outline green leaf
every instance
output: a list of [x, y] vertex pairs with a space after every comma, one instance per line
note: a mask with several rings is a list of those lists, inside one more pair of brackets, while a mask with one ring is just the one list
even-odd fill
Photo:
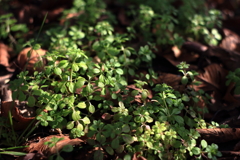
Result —
[[36, 100], [33, 96], [29, 96], [27, 100], [28, 102], [28, 106], [30, 107], [34, 107], [35, 105]]
[[67, 129], [71, 130], [74, 126], [74, 121], [69, 121], [66, 126]]
[[127, 134], [122, 134], [122, 137], [125, 142], [129, 144], [133, 143], [134, 141], [133, 137]]
[[124, 71], [122, 69], [118, 68], [115, 70], [119, 75], [123, 75], [124, 73]]
[[112, 99], [117, 99], [117, 95], [114, 93], [111, 95]]
[[69, 63], [69, 61], [67, 60], [61, 60], [58, 65], [58, 67], [62, 68], [63, 69], [67, 67]]
[[54, 69], [54, 73], [57, 75], [61, 75], [62, 74], [62, 70], [61, 69], [57, 67], [57, 68]]
[[25, 101], [26, 99], [26, 95], [21, 91], [20, 90], [18, 94], [19, 94], [18, 100], [21, 101]]
[[107, 153], [111, 155], [115, 154], [114, 153], [114, 150], [109, 146], [105, 146], [107, 147], [104, 147]]
[[67, 152], [72, 152], [73, 150], [73, 146], [71, 145], [65, 145], [62, 149], [62, 151]]
[[33, 50], [37, 50], [41, 48], [42, 47], [38, 44], [36, 44], [33, 46]]
[[73, 63], [72, 66], [73, 71], [77, 72], [79, 69], [78, 65], [75, 63]]
[[128, 124], [124, 124], [122, 128], [122, 132], [128, 133], [129, 131], [130, 133], [130, 128]]
[[201, 140], [201, 146], [204, 148], [206, 148], [208, 144], [207, 144], [206, 140], [202, 139], [204, 140]]
[[77, 107], [81, 109], [85, 109], [86, 107], [86, 103], [85, 102], [82, 102], [78, 103]]
[[91, 122], [89, 118], [88, 117], [84, 117], [82, 120], [84, 124], [90, 124]]
[[118, 145], [120, 146], [116, 149], [115, 149], [117, 153], [122, 153], [124, 149], [124, 145]]
[[103, 160], [103, 154], [101, 150], [96, 150], [94, 153], [94, 160]]
[[65, 160], [59, 155], [57, 155], [56, 160]]
[[90, 104], [88, 109], [90, 113], [94, 113], [95, 111], [95, 107], [91, 104]]
[[83, 125], [79, 123], [76, 127], [79, 131], [83, 131]]
[[93, 71], [93, 73], [97, 74], [100, 73], [100, 69], [96, 68], [94, 68]]
[[84, 79], [86, 78], [81, 78], [83, 77], [79, 78], [75, 84], [75, 89], [77, 89], [81, 88], [84, 84], [86, 80]]
[[72, 115], [72, 119], [75, 121], [76, 121], [80, 120], [81, 116], [80, 118], [80, 111], [73, 111]]
[[200, 148], [199, 147], [196, 147], [192, 148], [191, 152], [195, 155], [199, 155], [201, 152]]
[[126, 154], [123, 159], [126, 160], [132, 160], [132, 159], [131, 155], [127, 154]]
[[191, 99], [187, 96], [189, 95], [183, 94], [182, 99], [183, 101], [187, 102]]
[[103, 135], [99, 133], [96, 135], [96, 140], [102, 144], [106, 141], [106, 137]]
[[181, 116], [175, 115], [172, 117], [180, 124], [184, 124], [184, 120]]
[[240, 86], [236, 86], [234, 90], [234, 94], [239, 95], [240, 93]]
[[111, 141], [111, 147], [115, 149], [119, 148], [119, 138], [117, 137]]
[[74, 93], [75, 92], [74, 89], [74, 84], [72, 82], [68, 82], [67, 85], [69, 92]]

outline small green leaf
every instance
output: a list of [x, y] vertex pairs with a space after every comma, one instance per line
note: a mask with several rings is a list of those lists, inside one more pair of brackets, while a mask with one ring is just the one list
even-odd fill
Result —
[[83, 125], [79, 123], [76, 127], [79, 131], [83, 131]]
[[119, 148], [119, 138], [117, 137], [111, 141], [111, 147], [115, 149]]
[[65, 145], [62, 149], [62, 151], [67, 152], [72, 152], [73, 150], [73, 146], [71, 145]]
[[130, 128], [128, 124], [124, 124], [122, 128], [122, 132], [128, 133], [129, 131], [130, 133]]
[[107, 147], [104, 147], [107, 153], [111, 155], [115, 154], [114, 153], [114, 150], [109, 146], [105, 146]]
[[74, 126], [74, 121], [69, 121], [66, 126], [67, 129], [71, 130]]
[[188, 79], [187, 76], [183, 76], [181, 80], [181, 83], [185, 85], [188, 83]]
[[133, 143], [134, 141], [133, 137], [127, 134], [122, 134], [122, 137], [125, 142], [129, 144]]
[[84, 124], [90, 124], [91, 122], [89, 118], [88, 117], [84, 117], [82, 120]]
[[183, 101], [187, 102], [191, 99], [187, 96], [189, 95], [183, 94], [182, 99]]
[[73, 71], [77, 72], [79, 69], [78, 65], [75, 63], [73, 63], [72, 67]]
[[173, 116], [176, 121], [180, 124], [184, 124], [184, 120], [181, 116], [175, 115]]
[[19, 94], [18, 100], [19, 98], [19, 101], [25, 101], [26, 99], [26, 95], [21, 91], [20, 90], [18, 94]]
[[114, 93], [111, 95], [112, 99], [117, 99], [117, 95]]
[[103, 154], [101, 150], [96, 150], [94, 153], [94, 160], [103, 160]]
[[72, 82], [68, 82], [67, 85], [69, 92], [74, 93], [75, 92], [74, 89], [74, 84]]
[[82, 102], [78, 103], [77, 107], [81, 109], [85, 109], [86, 107], [86, 103], [85, 102]]
[[67, 60], [61, 60], [58, 65], [58, 67], [62, 68], [63, 69], [67, 67], [69, 63], [69, 61]]
[[207, 144], [206, 140], [202, 139], [204, 140], [201, 140], [201, 146], [204, 148], [206, 148], [208, 144]]
[[96, 135], [96, 140], [102, 144], [103, 143], [106, 141], [106, 137], [103, 135], [99, 133]]
[[132, 159], [131, 155], [127, 154], [124, 156], [124, 160], [132, 160]]
[[72, 119], [75, 121], [76, 121], [80, 120], [81, 116], [80, 118], [80, 111], [73, 111], [72, 115]]
[[34, 107], [35, 105], [36, 100], [33, 96], [29, 96], [27, 100], [28, 102], [28, 106], [30, 107]]
[[191, 152], [195, 155], [199, 155], [201, 152], [200, 148], [196, 147], [192, 148]]
[[37, 50], [41, 48], [42, 47], [38, 44], [36, 44], [33, 46], [33, 50]]
[[93, 72], [96, 74], [100, 73], [100, 69], [96, 68], [95, 69], [94, 67]]
[[95, 107], [91, 104], [90, 104], [88, 109], [90, 113], [94, 113], [95, 111]]
[[122, 69], [118, 68], [115, 70], [119, 75], [123, 75], [124, 73]]
[[54, 73], [57, 75], [61, 75], [62, 74], [62, 70], [61, 69], [57, 67], [57, 68], [54, 69]]
[[124, 149], [124, 145], [118, 145], [120, 146], [116, 149], [115, 149], [117, 153], [122, 153]]

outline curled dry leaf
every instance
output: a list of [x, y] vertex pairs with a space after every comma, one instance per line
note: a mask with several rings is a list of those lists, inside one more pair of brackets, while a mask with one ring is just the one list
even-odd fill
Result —
[[[36, 70], [40, 71], [43, 69], [45, 62], [46, 64], [45, 59], [41, 58], [46, 54], [46, 50], [41, 49], [35, 50], [34, 50], [30, 47], [23, 49], [20, 53], [17, 59], [18, 64], [21, 69], [24, 70], [25, 66], [27, 71], [28, 70], [31, 74], [32, 73]], [[35, 65], [36, 65], [38, 64], [38, 66], [36, 66], [36, 69], [35, 69]], [[29, 58], [28, 55], [28, 54], [30, 54]]]
[[240, 128], [216, 128], [214, 129], [196, 129], [199, 133], [200, 134], [202, 139], [204, 139], [209, 143], [221, 143], [228, 142], [234, 140], [239, 140], [240, 138]]
[[220, 45], [221, 48], [222, 46], [222, 48], [234, 51], [240, 52], [240, 37], [235, 33], [227, 29], [223, 29], [223, 30], [225, 37], [222, 41]]
[[[220, 109], [222, 109], [222, 99], [225, 93], [227, 88], [225, 84], [226, 80], [226, 78], [225, 78], [228, 73], [228, 71], [223, 68], [218, 64], [212, 64], [203, 69], [206, 71], [202, 73], [196, 77], [197, 80], [201, 82], [203, 82], [199, 85], [195, 85], [193, 86], [196, 91], [197, 89], [197, 91], [201, 89], [210, 94], [213, 99], [211, 99], [212, 105], [208, 108], [212, 111], [216, 111]], [[201, 104], [205, 106], [205, 104], [203, 103]]]
[[212, 104], [209, 108], [211, 111], [215, 111], [223, 109], [228, 110], [234, 109], [234, 108], [240, 104], [240, 101], [232, 94], [233, 84], [226, 86], [226, 77], [228, 73], [228, 71], [226, 70], [218, 64], [212, 64], [203, 69], [206, 71], [202, 73], [195, 78], [199, 81], [203, 83], [197, 86], [195, 84], [194, 89], [197, 90], [197, 91], [201, 89], [210, 94], [212, 98], [211, 100]]
[[[30, 144], [29, 147], [25, 148], [24, 151], [28, 153], [32, 153], [35, 152], [42, 154], [47, 157], [49, 157], [51, 155], [56, 153], [56, 150], [60, 151], [64, 146], [69, 145], [75, 146], [76, 145], [82, 145], [80, 144], [85, 142], [84, 141], [78, 138], [74, 139], [70, 139], [70, 138], [71, 137], [62, 135], [60, 136], [55, 135], [51, 135], [47, 137], [45, 137], [40, 139], [39, 142], [33, 143]], [[62, 138], [64, 139], [60, 141], [55, 146], [51, 148], [44, 144], [45, 142], [49, 142], [53, 137]]]
[[229, 50], [219, 47], [209, 47], [207, 51], [206, 52], [205, 51], [203, 56], [210, 59], [220, 60], [220, 61], [226, 69], [233, 71], [238, 68], [240, 68], [240, 53], [233, 51]]
[[5, 45], [6, 44], [0, 43], [0, 65], [4, 65], [2, 66], [8, 67], [9, 66], [9, 62], [10, 56], [8, 52], [9, 52], [10, 48]]
[[10, 101], [2, 101], [1, 104], [2, 104], [1, 107], [1, 114], [3, 117], [7, 117], [8, 119], [9, 115], [9, 112], [11, 112], [13, 121], [13, 126], [14, 130], [22, 130], [26, 128], [31, 122], [31, 121], [35, 119], [35, 117], [25, 117], [21, 115], [20, 111], [17, 106], [18, 106], [16, 102]]

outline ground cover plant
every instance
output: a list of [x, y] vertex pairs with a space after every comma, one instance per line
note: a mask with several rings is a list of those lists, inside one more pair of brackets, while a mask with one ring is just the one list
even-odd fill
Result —
[[[0, 60], [1, 74], [0, 155], [2, 159], [54, 159], [58, 160], [67, 159], [89, 159], [100, 160], [105, 159], [134, 160], [177, 159], [181, 160], [190, 159], [216, 159], [237, 157], [237, 153], [230, 152], [218, 142], [226, 143], [231, 140], [238, 140], [239, 87], [238, 40], [237, 34], [222, 28], [222, 24], [228, 15], [212, 6], [220, 3], [211, 1], [165, 0], [150, 1], [134, 0], [129, 1], [121, 0], [113, 1], [103, 0], [66, 0], [48, 2], [44, 1], [28, 1], [6, 0], [0, 2], [2, 9], [0, 13]], [[238, 152], [238, 145], [235, 141], [234, 151]], [[233, 37], [237, 42], [233, 43]]]

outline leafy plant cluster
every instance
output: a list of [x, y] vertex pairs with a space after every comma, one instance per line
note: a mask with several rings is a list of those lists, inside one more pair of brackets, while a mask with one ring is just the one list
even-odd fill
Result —
[[[194, 128], [201, 128], [207, 126], [195, 110], [194, 105], [186, 107], [193, 97], [200, 94], [192, 90], [192, 92], [181, 93], [164, 84], [157, 84], [153, 89], [156, 93], [152, 100], [148, 102], [148, 91], [142, 87], [148, 83], [140, 80], [136, 80], [136, 85], [141, 89], [130, 91], [126, 89], [127, 83], [117, 58], [100, 63], [94, 63], [91, 58], [86, 56], [83, 50], [72, 47], [62, 51], [57, 49], [50, 52], [44, 57], [49, 61], [42, 72], [35, 71], [33, 75], [28, 75], [27, 71], [21, 72], [18, 79], [14, 80], [11, 85], [13, 91], [13, 98], [22, 101], [27, 101], [30, 107], [37, 107], [37, 120], [44, 126], [49, 126], [53, 128], [68, 129], [70, 135], [74, 138], [87, 135], [89, 145], [96, 147], [103, 148], [106, 153], [113, 156], [121, 153], [125, 153], [125, 157], [131, 157], [134, 153], [139, 152], [148, 159], [170, 159], [174, 158], [181, 159], [186, 159], [188, 155], [193, 156], [200, 157], [210, 152], [204, 150], [207, 146], [197, 146], [197, 140], [200, 135]], [[192, 72], [185, 72], [187, 65], [183, 62], [180, 66], [182, 71], [189, 75], [189, 81], [194, 79]], [[101, 149], [94, 152], [94, 159], [98, 158], [103, 159], [104, 154]], [[143, 104], [131, 103], [138, 94]], [[220, 156], [216, 148], [211, 154], [212, 157]], [[187, 84], [183, 80], [183, 84]], [[198, 101], [198, 98], [193, 101]]]
[[[199, 7], [204, 4], [199, 1], [191, 1], [183, 0], [183, 5], [175, 5], [176, 0], [164, 0], [150, 1], [134, 0], [130, 1], [128, 16], [134, 18], [129, 27], [126, 28], [128, 32], [124, 34], [115, 33], [114, 27], [117, 23], [116, 18], [111, 12], [107, 11], [105, 0], [74, 0], [73, 7], [64, 11], [63, 15], [78, 13], [77, 17], [66, 20], [62, 26], [55, 26], [42, 31], [43, 33], [37, 40], [32, 40], [24, 43], [33, 44], [34, 51], [42, 47], [48, 48], [47, 54], [39, 59], [40, 66], [45, 64], [44, 69], [31, 74], [27, 71], [22, 71], [10, 85], [13, 92], [13, 100], [26, 101], [29, 107], [35, 107], [37, 114], [36, 118], [38, 122], [35, 126], [40, 125], [62, 130], [67, 129], [67, 133], [73, 138], [87, 136], [89, 145], [100, 148], [94, 152], [94, 159], [103, 159], [105, 153], [111, 156], [122, 155], [121, 159], [130, 159], [136, 152], [148, 159], [187, 159], [190, 155], [200, 159], [204, 156], [215, 159], [221, 155], [215, 144], [209, 145], [203, 139], [200, 143], [196, 142], [200, 135], [195, 129], [209, 127], [199, 113], [197, 106], [198, 99], [208, 99], [208, 95], [201, 91], [195, 92], [191, 86], [195, 82], [194, 77], [196, 73], [191, 71], [187, 71], [188, 65], [182, 62], [178, 67], [183, 74], [182, 83], [187, 88], [182, 92], [176, 91], [166, 84], [154, 84], [151, 79], [157, 77], [152, 68], [152, 61], [155, 57], [155, 43], [162, 44], [181, 45], [186, 37], [196, 39], [208, 31], [213, 32], [215, 23], [209, 24], [209, 19], [213, 22], [218, 22], [219, 13], [212, 11], [208, 14]], [[146, 39], [144, 45], [135, 48], [127, 44], [137, 39], [137, 32], [143, 33]], [[4, 31], [9, 25], [12, 31], [26, 31], [14, 22], [8, 23], [2, 20]], [[139, 90], [132, 90], [127, 88], [130, 76], [136, 76], [135, 85]], [[150, 69], [146, 75], [136, 73], [139, 66], [145, 66]], [[154, 90], [154, 98], [148, 99], [149, 91], [144, 88], [149, 84]], [[54, 138], [47, 145], [51, 147], [55, 146], [61, 139]], [[206, 38], [206, 42], [219, 38], [218, 33], [214, 31], [214, 37]], [[120, 0], [113, 3], [125, 4], [125, 0]], [[12, 32], [6, 32], [0, 36], [7, 36]], [[10, 16], [1, 16], [1, 20]], [[56, 157], [61, 159], [58, 151]], [[139, 97], [140, 102], [134, 100]], [[207, 33], [204, 37], [210, 36]], [[200, 112], [205, 113], [206, 109]], [[186, 30], [187, 26], [192, 26]], [[32, 50], [28, 54], [29, 58]], [[47, 61], [46, 65], [43, 60]]]
[[[181, 46], [185, 39], [190, 39], [201, 40], [206, 43], [213, 45], [217, 45], [219, 40], [221, 40], [221, 36], [216, 28], [221, 26], [221, 12], [213, 9], [208, 10], [204, 5], [205, 1], [194, 1], [182, 0], [181, 2], [176, 0], [160, 0], [154, 1], [132, 0], [131, 3], [129, 14], [134, 17], [133, 21], [130, 25], [129, 30], [134, 31], [139, 30], [147, 39], [147, 41], [153, 41], [159, 44], [165, 44], [176, 45]], [[205, 37], [202, 39], [199, 37]]]

